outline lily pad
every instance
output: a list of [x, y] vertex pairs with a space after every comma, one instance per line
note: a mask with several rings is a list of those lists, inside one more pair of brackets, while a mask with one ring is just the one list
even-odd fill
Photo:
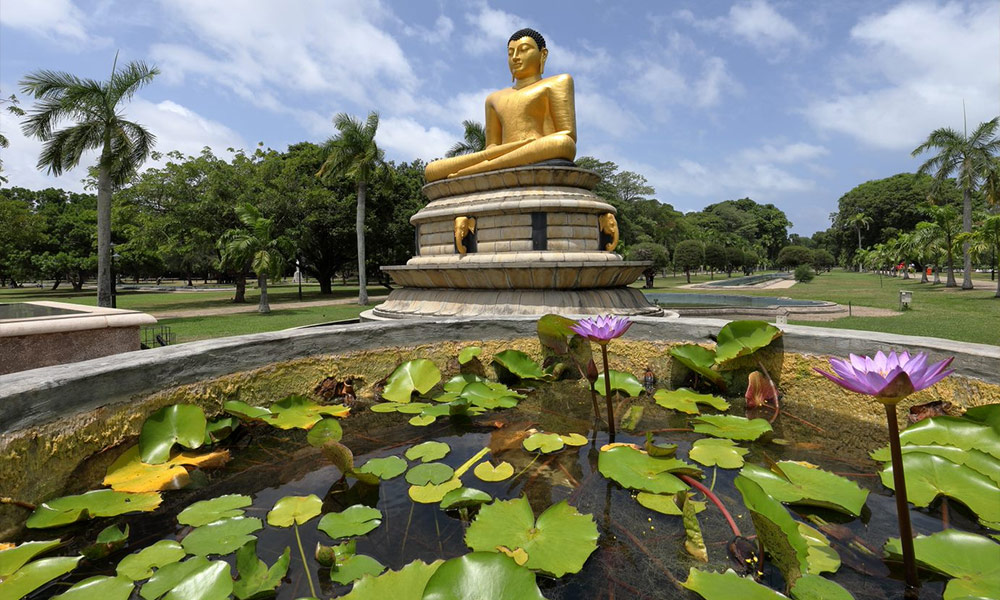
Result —
[[535, 581], [535, 574], [524, 567], [517, 565], [515, 561], [506, 555], [492, 552], [475, 552], [448, 560], [437, 569], [428, 581], [424, 589], [422, 600], [464, 600], [472, 598], [488, 598], [492, 600], [545, 600]]
[[[944, 594], [944, 600], [957, 600], [965, 598], [1000, 598], [1000, 544], [986, 537], [955, 529], [947, 529], [929, 536], [919, 535], [913, 541], [916, 560], [921, 565], [943, 575], [954, 578], [948, 582]], [[900, 557], [901, 553], [899, 538], [890, 538], [884, 549], [892, 556]]]
[[468, 346], [463, 348], [459, 351], [458, 358], [459, 364], [463, 365], [469, 362], [474, 358], [480, 356], [482, 352], [482, 348], [477, 346]]
[[427, 426], [435, 422], [437, 418], [436, 416], [423, 414], [412, 417], [407, 421], [411, 425], [420, 427]]
[[780, 502], [825, 507], [854, 516], [859, 516], [868, 496], [868, 491], [862, 489], [855, 483], [841, 476], [825, 471], [807, 463], [791, 461], [778, 461], [771, 470], [752, 464], [746, 465], [741, 474], [751, 479], [763, 488], [766, 493]]
[[442, 559], [429, 564], [416, 560], [406, 565], [398, 571], [388, 571], [376, 577], [370, 576], [362, 577], [354, 586], [351, 592], [344, 596], [340, 600], [422, 600], [423, 592], [429, 579], [443, 563]]
[[416, 401], [411, 401], [411, 402], [399, 404], [397, 405], [396, 412], [403, 414], [419, 415], [420, 414], [431, 406], [429, 403]]
[[239, 420], [234, 417], [222, 417], [208, 421], [206, 427], [206, 437], [203, 445], [210, 445], [221, 441], [229, 437], [234, 430], [239, 426]]
[[995, 458], [1000, 459], [1000, 434], [993, 427], [966, 419], [946, 416], [925, 419], [909, 427], [900, 434], [900, 443], [906, 445], [935, 445], [952, 446], [967, 450], [975, 449], [988, 454]]
[[[614, 370], [610, 370], [611, 386], [612, 390], [616, 390], [621, 391], [631, 397], [637, 397], [643, 392], [645, 388], [634, 375], [627, 373]], [[606, 390], [603, 373], [599, 374], [594, 386], [597, 393], [603, 397]]]
[[527, 379], [542, 380], [547, 378], [546, 374], [538, 364], [529, 357], [526, 353], [516, 350], [509, 349], [496, 354], [493, 359], [494, 363], [499, 365], [515, 376], [521, 379]]
[[457, 477], [440, 484], [412, 485], [408, 490], [408, 495], [414, 502], [426, 504], [433, 504], [441, 502], [446, 494], [463, 486], [461, 482]]
[[161, 504], [162, 498], [159, 493], [132, 493], [104, 489], [92, 491], [79, 495], [61, 497], [43, 503], [30, 515], [25, 524], [29, 528], [41, 528], [56, 527], [91, 518], [116, 516], [132, 512], [146, 512], [154, 510]]
[[51, 581], [75, 569], [82, 556], [73, 557], [55, 557], [36, 560], [26, 564], [0, 582], [0, 598], [12, 600], [18, 600]]
[[253, 504], [251, 498], [245, 495], [226, 495], [207, 500], [196, 502], [190, 505], [177, 515], [177, 523], [196, 527], [207, 524], [220, 519], [241, 516], [245, 513], [243, 509]]
[[190, 449], [197, 449], [205, 442], [207, 422], [203, 409], [198, 405], [172, 405], [161, 408], [148, 417], [141, 428], [138, 445], [142, 461], [151, 464], [159, 464], [167, 461], [170, 457], [171, 451], [175, 443]]
[[[639, 504], [649, 509], [663, 514], [675, 516], [682, 516], [682, 510], [677, 502], [677, 494], [656, 494], [645, 492], [639, 492], [636, 497]], [[685, 502], [691, 505], [694, 512], [701, 512], [705, 510], [706, 506], [705, 502], [697, 501], [687, 498]]]
[[638, 427], [638, 425], [642, 418], [644, 411], [644, 406], [636, 404], [629, 407], [626, 412], [622, 417], [620, 423], [620, 429], [625, 431], [632, 432]]
[[342, 418], [349, 415], [350, 409], [343, 405], [320, 405], [308, 398], [298, 395], [291, 395], [273, 404], [270, 408], [254, 407], [240, 401], [226, 401], [223, 406], [229, 412], [248, 419], [263, 422], [282, 429], [310, 429], [326, 416]]
[[786, 600], [786, 597], [771, 589], [757, 583], [752, 579], [741, 577], [731, 570], [721, 574], [691, 568], [687, 580], [681, 583], [685, 588], [693, 591], [706, 600], [730, 600], [735, 597], [744, 600]]
[[101, 575], [88, 578], [75, 584], [65, 592], [53, 597], [53, 600], [128, 600], [134, 590], [134, 584], [132, 580], [126, 578], [105, 576]]
[[224, 555], [232, 553], [248, 542], [254, 539], [253, 533], [262, 529], [263, 525], [259, 519], [251, 517], [232, 517], [207, 524], [196, 528], [181, 540], [184, 550], [190, 554], [202, 556], [215, 555]]
[[529, 452], [538, 451], [545, 453], [551, 453], [563, 449], [565, 443], [559, 434], [539, 432], [533, 434], [525, 439], [522, 443], [523, 447]]
[[343, 436], [343, 430], [339, 422], [333, 418], [324, 418], [314, 425], [309, 431], [307, 435], [307, 440], [309, 444], [315, 447], [322, 447], [323, 444], [329, 441], [339, 442]]
[[807, 565], [807, 574], [817, 575], [824, 572], [833, 573], [839, 569], [841, 563], [838, 553], [832, 548], [828, 539], [820, 532], [814, 528], [804, 523], [798, 522], [798, 529], [807, 545], [806, 561]]
[[386, 400], [399, 403], [408, 403], [413, 393], [425, 394], [433, 388], [441, 379], [440, 369], [431, 361], [423, 358], [405, 362], [398, 366], [388, 378], [382, 395]]
[[576, 333], [570, 328], [578, 322], [560, 315], [551, 314], [547, 314], [538, 319], [536, 326], [537, 332], [541, 345], [550, 349], [555, 353], [561, 355], [567, 354], [569, 351], [568, 339], [572, 337]]
[[446, 443], [434, 441], [428, 441], [414, 446], [408, 449], [405, 453], [406, 458], [412, 461], [420, 460], [422, 462], [431, 462], [439, 460], [445, 457], [451, 450], [450, 446]]
[[437, 485], [446, 482], [453, 478], [454, 474], [453, 468], [443, 463], [425, 463], [413, 467], [407, 472], [405, 480], [412, 485], [420, 486], [430, 484]]
[[46, 541], [28, 541], [7, 550], [0, 551], [0, 580], [12, 574], [33, 558], [38, 555], [57, 547], [62, 543], [59, 539]]
[[229, 598], [233, 591], [234, 587], [230, 566], [226, 562], [220, 561], [212, 561], [187, 574], [186, 578], [174, 585], [162, 600], [224, 600]]
[[647, 432], [643, 448], [648, 455], [654, 457], [673, 457], [676, 453], [678, 446], [675, 444], [656, 444], [652, 432]]
[[220, 467], [230, 460], [230, 455], [227, 449], [205, 454], [196, 454], [183, 452], [157, 464], [149, 464], [141, 460], [139, 448], [135, 446], [126, 451], [109, 466], [103, 482], [114, 490], [124, 492], [151, 492], [184, 488], [191, 481], [186, 467], [200, 467], [205, 468]]
[[374, 458], [369, 460], [357, 470], [358, 471], [371, 474], [377, 477], [381, 480], [387, 480], [392, 479], [400, 475], [406, 471], [407, 465], [406, 461], [398, 456], [390, 456], [382, 458]]
[[472, 488], [460, 487], [449, 492], [441, 499], [441, 508], [445, 510], [475, 506], [489, 502], [493, 499], [491, 496], [483, 491]]
[[569, 433], [567, 434], [560, 434], [560, 438], [565, 445], [574, 447], [585, 446], [588, 442], [587, 438], [580, 434], [576, 433]]
[[683, 344], [671, 347], [669, 353], [675, 359], [690, 370], [704, 378], [723, 391], [727, 390], [727, 385], [722, 375], [714, 369], [716, 355], [715, 351], [695, 344]]
[[[926, 445], [901, 445], [901, 454], [918, 453], [932, 454], [948, 460], [956, 464], [963, 465], [991, 479], [1000, 487], [1000, 460], [980, 451], [972, 449], [965, 450], [952, 446]], [[873, 459], [882, 462], [891, 462], [890, 448], [887, 446], [875, 451], [870, 454]]]
[[744, 463], [744, 457], [750, 450], [740, 447], [730, 439], [706, 438], [695, 441], [688, 455], [691, 460], [706, 466], [718, 466], [722, 468], [733, 469], [742, 467]]
[[194, 574], [211, 566], [212, 562], [202, 556], [194, 556], [183, 562], [173, 562], [158, 569], [140, 589], [140, 596], [146, 600], [154, 600], [159, 598]]
[[700, 470], [676, 458], [656, 458], [627, 446], [619, 446], [600, 452], [598, 463], [601, 474], [617, 482], [625, 488], [657, 494], [672, 494], [687, 490], [688, 486], [671, 472], [679, 472], [685, 474], [700, 474]]
[[137, 552], [123, 558], [117, 566], [117, 575], [135, 581], [146, 579], [152, 576], [154, 568], [158, 569], [182, 560], [187, 554], [180, 543], [172, 540], [161, 540]]
[[742, 320], [730, 322], [721, 329], [717, 337], [715, 363], [721, 364], [738, 357], [749, 355], [766, 346], [783, 334], [780, 329], [763, 321]]
[[[934, 455], [922, 453], [906, 453], [902, 457], [908, 500], [916, 506], [928, 506], [938, 495], [946, 495], [965, 504], [984, 521], [995, 522], [1000, 521], [1000, 494], [995, 483], [989, 478], [974, 470]], [[881, 472], [882, 484], [894, 490], [893, 469], [890, 463]]]
[[498, 408], [512, 408], [523, 396], [511, 390], [502, 384], [491, 385], [487, 382], [472, 382], [465, 386], [459, 397], [469, 400], [473, 405], [492, 410]]
[[113, 525], [108, 526], [99, 533], [94, 544], [88, 546], [81, 549], [81, 554], [85, 556], [88, 560], [94, 561], [105, 557], [123, 548], [129, 537], [129, 527], [127, 523], [122, 529], [117, 525]]
[[481, 507], [478, 516], [468, 528], [465, 538], [467, 545], [475, 551], [495, 551], [498, 546], [504, 546], [511, 550], [522, 549], [529, 555], [525, 567], [558, 577], [581, 570], [586, 560], [597, 547], [598, 530], [591, 515], [583, 515], [565, 501], [549, 507], [535, 520], [530, 504], [525, 497], [505, 501], [497, 501]]
[[504, 461], [495, 466], [488, 462], [484, 462], [477, 465], [473, 471], [476, 477], [485, 482], [496, 482], [505, 480], [514, 475], [514, 467], [508, 462]]
[[695, 432], [710, 435], [716, 437], [737, 440], [756, 440], [764, 434], [772, 431], [771, 425], [764, 419], [759, 418], [753, 419], [730, 415], [709, 415], [696, 418], [692, 421]]
[[318, 529], [335, 539], [359, 536], [363, 535], [377, 528], [381, 523], [382, 513], [377, 509], [362, 505], [353, 505], [338, 513], [326, 513], [319, 522]]
[[1000, 403], [994, 403], [968, 408], [962, 416], [962, 418], [991, 426], [1000, 435]]
[[272, 510], [268, 512], [266, 518], [269, 525], [277, 527], [290, 527], [294, 524], [299, 526], [304, 524], [322, 512], [322, 501], [318, 496], [313, 494], [306, 496], [287, 496], [280, 499], [276, 502]]
[[[465, 373], [454, 376], [444, 384], [443, 388], [446, 393], [451, 393], [456, 395], [461, 393], [468, 384], [475, 382], [486, 382], [487, 380], [481, 376], [469, 373]], [[436, 401], [443, 401], [437, 399], [441, 396], [435, 398]]]
[[735, 487], [741, 492], [745, 504], [751, 515], [758, 538], [784, 577], [787, 584], [792, 586], [799, 577], [809, 572], [807, 559], [809, 552], [809, 544], [802, 535], [797, 522], [791, 516], [782, 504], [767, 494], [762, 487], [750, 478], [740, 474], [734, 480]]
[[793, 600], [853, 600], [853, 596], [846, 590], [838, 584], [821, 576], [812, 574], [800, 577], [791, 588], [790, 593]]
[[379, 413], [388, 413], [397, 412], [398, 408], [402, 406], [402, 404], [394, 402], [381, 402], [383, 403], [372, 404], [369, 408], [372, 412]]
[[330, 569], [330, 576], [331, 580], [342, 585], [345, 585], [366, 576], [376, 576], [382, 573], [386, 567], [374, 558], [366, 555], [353, 555], [338, 563]]
[[257, 557], [256, 540], [250, 540], [236, 552], [236, 566], [239, 573], [239, 579], [234, 582], [233, 592], [238, 599], [243, 600], [270, 595], [280, 585], [288, 570], [290, 562], [290, 548], [286, 547], [274, 565], [270, 567]]
[[681, 492], [676, 495], [679, 499], [681, 503], [681, 509], [683, 524], [685, 531], [685, 542], [684, 547], [689, 555], [702, 562], [708, 562], [708, 556], [702, 532], [696, 516], [697, 512], [696, 506], [691, 503], [686, 492]]
[[708, 394], [701, 394], [687, 388], [680, 388], [676, 390], [659, 389], [655, 392], [654, 399], [659, 406], [689, 414], [700, 414], [697, 404], [707, 404], [718, 410], [725, 411], [730, 407], [729, 403], [720, 397]]

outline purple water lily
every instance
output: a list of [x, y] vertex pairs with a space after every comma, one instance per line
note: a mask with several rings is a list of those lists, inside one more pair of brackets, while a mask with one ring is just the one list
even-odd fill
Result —
[[833, 358], [829, 361], [835, 375], [819, 369], [814, 370], [844, 388], [854, 392], [874, 396], [883, 403], [894, 404], [912, 393], [929, 387], [954, 372], [946, 369], [952, 363], [953, 357], [931, 365], [927, 364], [927, 356], [922, 353], [911, 356], [906, 352], [899, 354], [892, 352], [886, 355], [879, 351], [874, 358], [851, 354], [849, 360]]
[[621, 317], [609, 315], [586, 318], [579, 320], [576, 324], [570, 327], [574, 332], [592, 341], [605, 345], [611, 340], [621, 336], [633, 325], [632, 321], [626, 317]]

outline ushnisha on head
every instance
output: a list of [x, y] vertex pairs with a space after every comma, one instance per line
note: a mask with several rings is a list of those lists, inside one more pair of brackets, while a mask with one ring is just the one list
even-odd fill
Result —
[[508, 63], [512, 76], [512, 81], [534, 76], [540, 77], [544, 71], [544, 67], [548, 52], [544, 38], [539, 32], [529, 28], [524, 28], [512, 34], [508, 42]]

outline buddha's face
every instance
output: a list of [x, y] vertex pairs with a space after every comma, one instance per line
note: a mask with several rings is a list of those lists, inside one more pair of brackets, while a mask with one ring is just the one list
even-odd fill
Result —
[[544, 65], [548, 52], [547, 48], [539, 50], [535, 40], [528, 36], [515, 40], [510, 41], [508, 45], [508, 63], [512, 76], [518, 80], [534, 76], [540, 76], [544, 69]]

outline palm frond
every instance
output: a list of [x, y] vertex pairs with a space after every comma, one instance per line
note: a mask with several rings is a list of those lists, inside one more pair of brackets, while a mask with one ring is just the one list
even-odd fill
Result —
[[108, 105], [116, 106], [121, 99], [129, 100], [139, 89], [151, 82], [160, 72], [156, 67], [148, 66], [144, 61], [131, 61], [124, 68], [115, 70], [107, 86]]

